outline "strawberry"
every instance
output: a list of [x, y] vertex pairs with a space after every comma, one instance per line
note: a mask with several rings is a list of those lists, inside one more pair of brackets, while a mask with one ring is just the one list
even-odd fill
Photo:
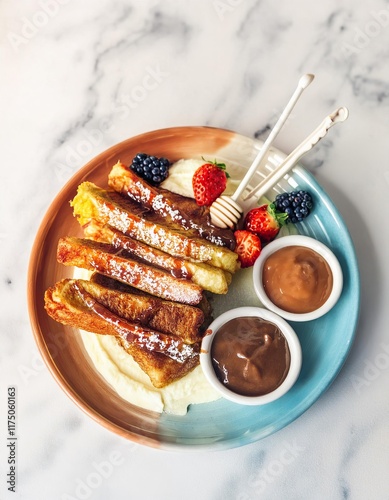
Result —
[[237, 230], [234, 234], [236, 240], [236, 244], [235, 251], [238, 254], [242, 269], [243, 268], [251, 267], [253, 265], [260, 254], [262, 247], [261, 241], [259, 237], [255, 234], [249, 231], [245, 230]]
[[217, 163], [216, 160], [213, 162], [207, 162], [198, 168], [195, 172], [192, 179], [192, 185], [195, 199], [198, 205], [203, 206], [210, 206], [224, 191], [226, 187], [228, 175], [225, 171], [226, 165], [222, 163]]
[[276, 237], [280, 229], [280, 227], [286, 223], [288, 216], [286, 213], [276, 211], [274, 203], [270, 204], [266, 204], [252, 209], [246, 214], [244, 221], [244, 229], [252, 232], [258, 235], [264, 244], [269, 242]]

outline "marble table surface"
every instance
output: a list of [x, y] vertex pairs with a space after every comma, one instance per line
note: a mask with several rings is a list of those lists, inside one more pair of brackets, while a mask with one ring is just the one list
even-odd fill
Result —
[[[1, 2], [1, 161], [1, 294], [0, 401], [0, 498], [57, 499], [251, 499], [389, 499], [389, 339], [389, 267], [387, 263], [389, 196], [388, 136], [389, 118], [389, 3], [383, 0], [328, 2], [251, 0], [138, 0], [69, 1], [65, 0]], [[129, 137], [151, 130], [173, 126], [204, 125], [230, 129], [251, 137], [266, 137], [301, 74], [313, 73], [317, 76], [275, 142], [282, 151], [289, 152], [336, 106], [346, 105], [351, 113], [347, 122], [335, 128], [301, 163], [310, 170], [335, 203], [348, 226], [359, 259], [362, 295], [360, 321], [349, 357], [334, 383], [308, 411], [282, 430], [258, 442], [227, 451], [189, 453], [156, 450], [124, 440], [90, 419], [61, 391], [40, 357], [30, 326], [26, 298], [26, 279], [30, 252], [37, 229], [51, 201], [75, 171], [101, 151]], [[15, 494], [7, 489], [10, 449], [7, 445], [7, 388], [16, 387], [17, 445]], [[96, 466], [109, 459], [113, 466], [97, 473]]]

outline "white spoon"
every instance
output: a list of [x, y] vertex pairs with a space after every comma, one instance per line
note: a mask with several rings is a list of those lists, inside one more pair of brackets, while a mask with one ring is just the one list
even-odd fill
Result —
[[219, 227], [224, 228], [228, 227], [233, 228], [244, 212], [237, 201], [252, 178], [261, 162], [268, 152], [271, 146], [290, 114], [302, 93], [314, 79], [314, 75], [310, 74], [304, 74], [299, 81], [296, 89], [277, 122], [253, 162], [249, 169], [234, 193], [231, 197], [223, 195], [216, 200], [210, 207], [211, 220], [213, 224]]

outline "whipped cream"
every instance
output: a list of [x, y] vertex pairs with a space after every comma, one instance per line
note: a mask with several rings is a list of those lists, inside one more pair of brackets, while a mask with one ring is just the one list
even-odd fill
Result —
[[[159, 186], [163, 188], [186, 197], [194, 198], [194, 194], [192, 184], [192, 179], [195, 172], [198, 168], [206, 163], [202, 158], [192, 158], [190, 159], [181, 159], [170, 166], [168, 177]], [[228, 177], [226, 189], [223, 194], [229, 195], [233, 193], [240, 182]], [[227, 173], [228, 171], [228, 164], [227, 166]]]
[[218, 399], [219, 395], [209, 384], [203, 375], [202, 368], [198, 366], [184, 377], [160, 389], [155, 388], [147, 375], [124, 349], [118, 343], [114, 336], [106, 335], [99, 335], [84, 331], [80, 331], [83, 343], [96, 369], [123, 399], [137, 406], [160, 413], [165, 412], [177, 415], [185, 415], [189, 405], [209, 402]]

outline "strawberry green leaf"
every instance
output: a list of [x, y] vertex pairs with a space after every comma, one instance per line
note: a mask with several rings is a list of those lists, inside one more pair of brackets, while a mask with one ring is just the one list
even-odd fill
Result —
[[276, 220], [280, 227], [285, 226], [283, 225], [287, 224], [288, 220], [289, 217], [287, 213], [278, 211], [276, 207], [275, 203], [272, 203], [268, 205], [268, 211], [271, 216]]
[[218, 162], [216, 158], [215, 159], [214, 161], [210, 160], [206, 160], [202, 155], [202, 160], [207, 163], [210, 164], [211, 164], [219, 168], [225, 172], [227, 178], [230, 178], [230, 176], [226, 170], [226, 168], [227, 168], [225, 163], [222, 163]]

